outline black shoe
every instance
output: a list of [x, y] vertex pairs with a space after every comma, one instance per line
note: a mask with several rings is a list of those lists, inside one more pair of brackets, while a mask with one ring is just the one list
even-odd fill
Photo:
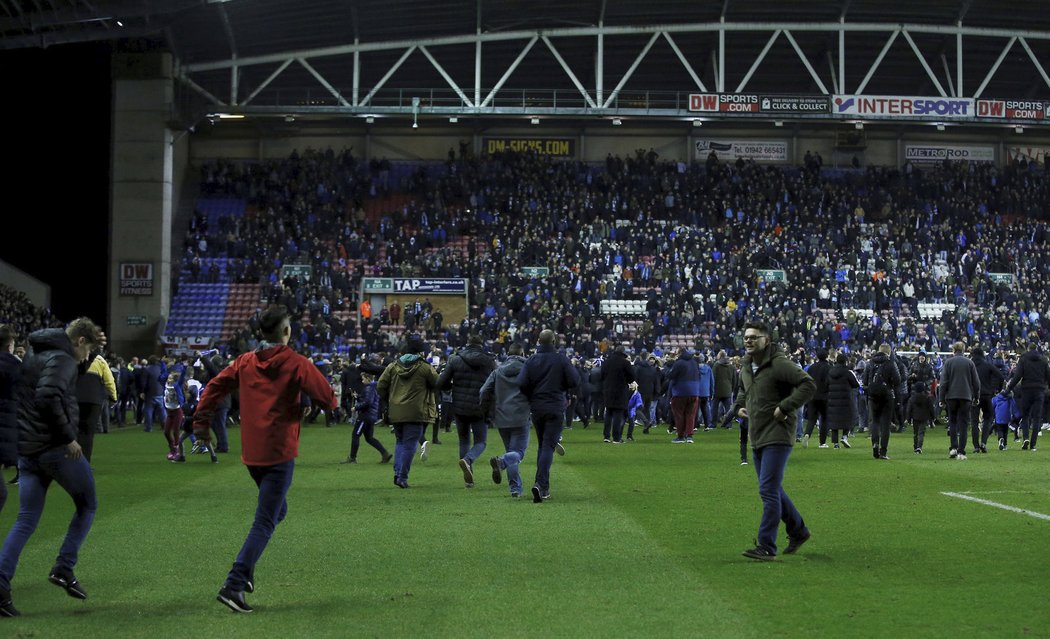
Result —
[[793, 554], [805, 543], [812, 537], [810, 531], [806, 530], [802, 535], [796, 538], [789, 537], [789, 543], [784, 552], [784, 554]]
[[533, 486], [531, 490], [533, 497], [533, 503], [542, 503], [543, 499], [540, 488], [537, 486]]
[[744, 551], [742, 554], [743, 556], [761, 561], [773, 561], [775, 558], [775, 554], [760, 546], [756, 546]]
[[500, 484], [502, 480], [501, 471], [498, 458], [493, 456], [490, 460], [490, 464], [492, 468], [492, 479], [495, 484]]
[[88, 595], [70, 570], [56, 567], [52, 569], [48, 579], [51, 583], [64, 588], [67, 594], [71, 597], [82, 600], [87, 599]]
[[390, 461], [393, 457], [393, 455], [388, 452], [384, 452], [381, 459], [380, 464], [386, 464], [390, 462]]
[[650, 427], [645, 427], [642, 432], [647, 435], [648, 434], [649, 434]]
[[625, 439], [630, 442], [634, 442], [635, 441], [633, 437], [634, 436], [629, 436]]
[[15, 617], [20, 616], [20, 612], [14, 607], [10, 591], [0, 589], [0, 617]]
[[225, 587], [218, 592], [217, 600], [236, 612], [243, 613], [251, 613], [254, 609], [244, 600], [244, 591], [234, 591]]
[[247, 593], [254, 593], [254, 579], [253, 575], [249, 575], [245, 582], [245, 586], [244, 591]]
[[400, 480], [395, 478], [394, 483], [394, 485], [400, 488], [405, 489], [409, 488], [407, 481]]

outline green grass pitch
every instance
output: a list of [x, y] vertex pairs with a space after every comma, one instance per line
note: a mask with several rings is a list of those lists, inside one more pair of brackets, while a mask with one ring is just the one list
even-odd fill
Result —
[[[24, 552], [12, 589], [22, 618], [0, 620], [0, 637], [622, 637], [996, 637], [1050, 637], [1050, 520], [943, 495], [954, 492], [1050, 516], [1049, 452], [1024, 452], [1016, 445], [961, 461], [948, 460], [944, 429], [929, 432], [924, 456], [912, 454], [910, 434], [891, 435], [890, 461], [873, 461], [866, 441], [857, 436], [852, 450], [795, 447], [784, 483], [814, 535], [798, 554], [762, 564], [739, 556], [755, 537], [760, 511], [753, 466], [739, 466], [737, 430], [697, 433], [695, 445], [671, 445], [665, 432], [636, 433], [637, 442], [619, 446], [601, 443], [601, 426], [565, 432], [566, 456], [554, 458], [551, 501], [510, 500], [506, 484], [492, 484], [487, 458], [503, 451], [498, 435], [490, 430], [489, 447], [477, 468], [475, 489], [464, 489], [454, 433], [443, 433], [428, 462], [413, 464], [408, 491], [392, 485], [392, 471], [364, 441], [357, 465], [339, 465], [349, 447], [350, 427], [305, 426], [288, 511], [257, 568], [252, 615], [236, 615], [214, 600], [250, 524], [257, 491], [238, 458], [239, 430], [230, 429], [232, 451], [213, 466], [204, 455], [191, 455], [186, 465], [168, 463], [162, 434], [131, 427], [96, 438], [94, 463], [101, 506], [75, 572], [91, 596], [84, 602], [69, 598], [46, 579], [73, 507], [64, 492], [54, 486], [40, 527]], [[6, 533], [17, 514], [16, 489], [0, 517], [0, 531]], [[535, 441], [522, 466], [526, 492], [533, 483]], [[378, 435], [392, 451], [393, 436], [381, 427]]]

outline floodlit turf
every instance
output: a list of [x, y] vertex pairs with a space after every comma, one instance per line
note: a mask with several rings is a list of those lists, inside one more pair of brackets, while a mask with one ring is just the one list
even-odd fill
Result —
[[[889, 461], [874, 461], [864, 439], [856, 438], [852, 450], [795, 447], [785, 484], [814, 534], [798, 555], [763, 564], [739, 556], [754, 538], [760, 513], [753, 466], [739, 466], [736, 429], [697, 434], [695, 445], [671, 445], [667, 433], [636, 434], [637, 442], [619, 446], [601, 443], [601, 429], [566, 431], [567, 456], [555, 458], [550, 502], [511, 501], [506, 485], [491, 484], [488, 455], [503, 450], [497, 434], [477, 468], [476, 489], [463, 488], [454, 433], [444, 434], [427, 463], [414, 463], [408, 491], [392, 485], [392, 467], [378, 465], [379, 455], [363, 443], [357, 466], [337, 464], [347, 453], [350, 428], [305, 427], [288, 513], [257, 568], [252, 615], [236, 615], [214, 600], [249, 525], [257, 492], [236, 455], [221, 456], [217, 466], [198, 454], [182, 465], [168, 463], [162, 435], [133, 429], [96, 437], [95, 457], [100, 509], [76, 571], [91, 598], [73, 601], [46, 579], [71, 511], [71, 502], [54, 486], [40, 528], [24, 552], [13, 590], [20, 619], [0, 619], [0, 637], [639, 637], [1050, 637], [1046, 598], [1050, 560], [1050, 521], [942, 495], [951, 491], [1049, 515], [1048, 452], [994, 451], [960, 462], [947, 459], [944, 430], [930, 431], [922, 457], [912, 454], [910, 435], [892, 435]], [[0, 518], [0, 531], [8, 530], [17, 510], [15, 491]], [[522, 468], [529, 491], [535, 457], [532, 447]], [[378, 435], [392, 450], [394, 438], [382, 427]], [[239, 432], [232, 429], [232, 446], [239, 449]]]

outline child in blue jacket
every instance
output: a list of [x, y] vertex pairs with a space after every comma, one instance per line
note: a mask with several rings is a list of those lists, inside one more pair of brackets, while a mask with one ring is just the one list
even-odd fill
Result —
[[639, 391], [637, 382], [633, 382], [629, 385], [633, 392], [629, 400], [627, 411], [628, 424], [627, 441], [634, 441], [633, 436], [633, 432], [635, 424], [635, 419], [638, 409], [642, 407], [644, 403]]
[[995, 422], [995, 426], [998, 437], [999, 450], [1006, 450], [1007, 446], [1007, 438], [1008, 426], [1013, 420], [1015, 414], [1019, 412], [1016, 400], [1012, 396], [1008, 397], [1001, 393], [994, 395], [992, 400]]
[[377, 385], [373, 374], [362, 373], [363, 387], [355, 407], [358, 415], [353, 432], [350, 453], [346, 460], [342, 463], [357, 463], [357, 456], [361, 437], [364, 436], [366, 442], [380, 452], [382, 464], [388, 463], [392, 457], [379, 440], [374, 437], [374, 425], [379, 420], [380, 412], [380, 399], [376, 389]]

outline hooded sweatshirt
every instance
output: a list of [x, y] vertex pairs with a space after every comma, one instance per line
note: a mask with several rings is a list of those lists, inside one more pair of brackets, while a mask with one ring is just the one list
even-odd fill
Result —
[[243, 354], [239, 357], [207, 384], [201, 397], [193, 421], [195, 430], [208, 430], [215, 410], [221, 400], [235, 390], [239, 390], [241, 419], [242, 462], [250, 466], [269, 466], [287, 462], [298, 456], [301, 408], [300, 398], [303, 392], [315, 403], [329, 409], [337, 408], [337, 401], [330, 383], [310, 360], [284, 345], [278, 345]]
[[432, 422], [437, 417], [436, 390], [438, 376], [434, 368], [417, 354], [404, 354], [388, 366], [381, 375], [377, 385], [377, 390], [380, 398], [387, 406], [387, 421], [391, 424], [413, 423], [424, 424]]
[[530, 425], [530, 407], [528, 398], [523, 394], [517, 381], [518, 376], [525, 363], [525, 359], [521, 356], [513, 355], [489, 375], [481, 389], [481, 406], [488, 407], [494, 403], [494, 425], [498, 428], [515, 428]]

